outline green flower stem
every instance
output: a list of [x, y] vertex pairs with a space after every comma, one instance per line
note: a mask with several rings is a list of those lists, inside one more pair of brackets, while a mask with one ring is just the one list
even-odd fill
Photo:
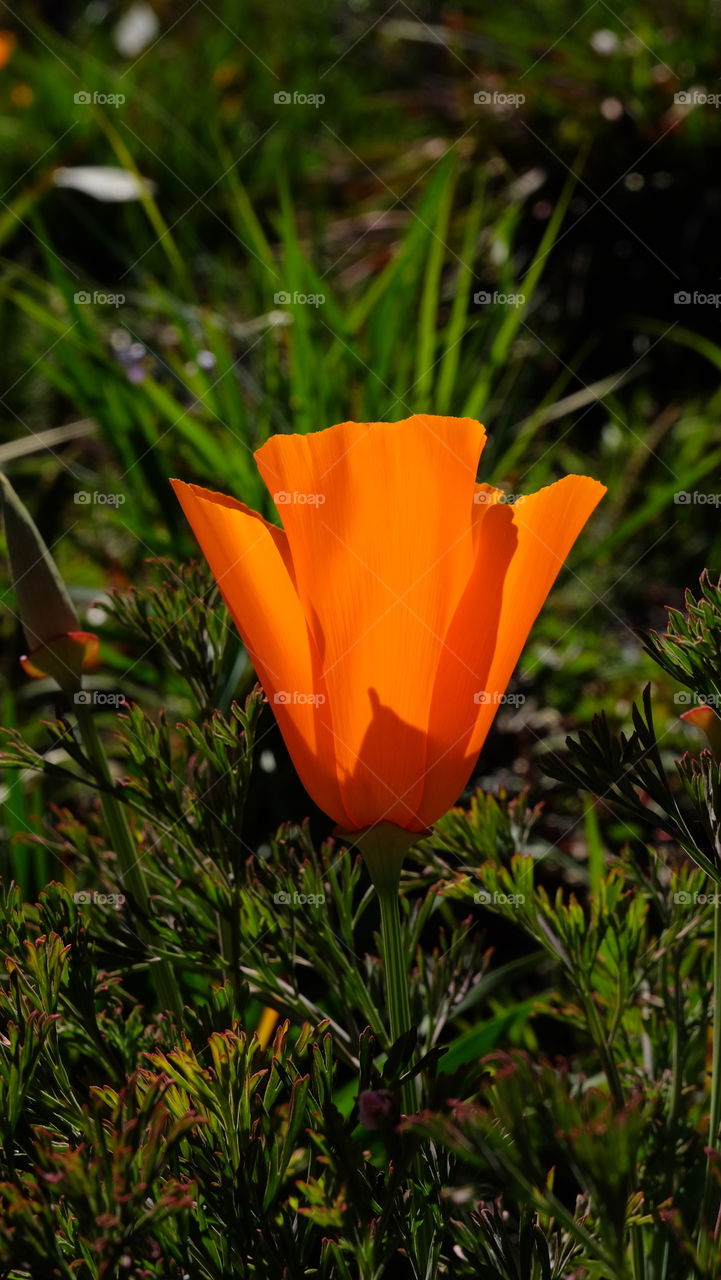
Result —
[[[408, 962], [403, 949], [400, 921], [399, 897], [397, 889], [380, 885], [377, 890], [380, 907], [383, 954], [391, 1038], [393, 1042], [411, 1028], [411, 1018], [408, 985]], [[418, 1109], [414, 1082], [408, 1081], [403, 1085], [401, 1102], [404, 1114], [412, 1114]]]
[[[144, 922], [151, 910], [148, 888], [123, 807], [113, 795], [100, 791], [101, 803], [107, 834], [118, 859], [122, 881], [139, 910], [138, 933], [144, 944], [149, 945], [151, 936]], [[85, 749], [100, 776], [109, 786], [113, 785], [104, 749], [92, 713], [85, 704], [76, 704], [76, 716]], [[149, 970], [163, 1009], [172, 1010], [179, 1019], [182, 1014], [183, 1002], [170, 963], [165, 959], [161, 958], [150, 963]]]
[[593, 993], [589, 990], [581, 992], [585, 1012], [592, 1038], [597, 1048], [606, 1077], [615, 1103], [618, 1108], [623, 1108], [625, 1101], [624, 1093], [611, 1045], [607, 1040], [593, 998]]
[[[713, 1150], [717, 1148], [721, 1118], [721, 896], [717, 893], [714, 900], [714, 944], [713, 967], [713, 1029], [712, 1074], [708, 1143], [708, 1147]], [[708, 1224], [708, 1233], [712, 1230], [711, 1219], [714, 1208], [714, 1180], [711, 1170], [713, 1158], [710, 1154], [707, 1160], [701, 1218], [699, 1228], [698, 1249], [702, 1256], [706, 1251], [701, 1248], [705, 1232], [704, 1223]]]
[[[591, 1034], [599, 1054], [615, 1105], [619, 1108], [623, 1108], [626, 1102], [622, 1083], [616, 1064], [612, 1047], [605, 1035], [591, 990], [582, 993], [584, 1007]], [[645, 1256], [645, 1244], [643, 1236], [643, 1226], [634, 1225], [629, 1228], [629, 1236], [632, 1254], [632, 1268], [633, 1280], [645, 1280], [646, 1275]]]
[[[673, 1015], [672, 1019], [673, 1037], [671, 1072], [672, 1076], [671, 1093], [668, 1117], [668, 1126], [669, 1136], [672, 1142], [676, 1141], [681, 1110], [683, 1079], [683, 1050], [682, 1039], [683, 1017], [683, 998], [680, 974], [676, 955], [672, 954], [670, 961], [673, 966]], [[657, 1243], [661, 1253], [661, 1259], [658, 1271], [659, 1280], [669, 1280], [669, 1271], [671, 1263], [671, 1238], [667, 1236]], [[675, 1197], [678, 1193], [680, 1178], [679, 1169], [675, 1168], [669, 1172], [670, 1179], [668, 1189], [671, 1195]], [[669, 958], [667, 953], [663, 960], [663, 979], [665, 988], [669, 986], [668, 970]]]
[[[430, 832], [411, 832], [385, 820], [363, 830], [347, 832], [337, 828], [335, 834], [346, 839], [360, 850], [377, 893], [380, 906], [383, 956], [391, 1038], [392, 1043], [411, 1028], [408, 973], [409, 959], [404, 953], [402, 940], [399, 901], [400, 874], [404, 857], [418, 840]], [[406, 1115], [414, 1114], [418, 1109], [419, 1080], [405, 1082], [402, 1088], [401, 1105]]]
[[630, 1227], [630, 1234], [632, 1251], [633, 1269], [633, 1276], [634, 1280], [645, 1280], [646, 1274], [644, 1239], [643, 1238], [643, 1228], [638, 1225]]

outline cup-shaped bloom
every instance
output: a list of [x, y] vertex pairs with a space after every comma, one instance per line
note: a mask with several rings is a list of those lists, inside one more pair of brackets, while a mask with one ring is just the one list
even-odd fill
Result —
[[501, 491], [475, 481], [485, 430], [474, 420], [418, 415], [393, 423], [344, 423], [310, 435], [274, 435], [255, 453], [256, 463], [282, 517], [281, 530], [235, 499], [174, 480], [175, 490], [232, 614], [306, 790], [345, 833], [389, 824], [411, 834], [424, 831], [456, 801], [469, 777], [531, 627], [575, 539], [605, 491], [595, 479], [570, 475], [530, 496], [507, 503]]
[[97, 636], [80, 630], [77, 616], [64, 583], [44, 540], [27, 510], [5, 476], [0, 473], [0, 500], [3, 512], [6, 541], [20, 619], [30, 651], [21, 661], [26, 673], [33, 676], [51, 676], [69, 696], [82, 688], [82, 671], [95, 661], [99, 645]]
[[710, 705], [702, 704], [691, 709], [681, 714], [680, 718], [701, 731], [706, 735], [711, 752], [716, 763], [721, 763], [721, 719], [716, 712]]

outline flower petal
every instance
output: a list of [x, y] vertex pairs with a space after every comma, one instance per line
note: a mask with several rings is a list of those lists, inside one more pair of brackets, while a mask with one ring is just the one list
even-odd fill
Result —
[[318, 656], [295, 589], [293, 565], [285, 534], [239, 501], [197, 486], [173, 480], [173, 487], [218, 584], [268, 698], [300, 778], [316, 803], [338, 822], [347, 823], [350, 819], [342, 802], [335, 774], [333, 741], [328, 719], [328, 705], [318, 677]]
[[68, 684], [71, 690], [79, 693], [82, 672], [98, 665], [100, 643], [97, 634], [78, 631], [72, 631], [49, 639], [43, 644], [32, 650], [30, 654], [21, 656], [20, 663], [26, 674], [35, 678], [52, 677], [62, 687]]
[[354, 830], [384, 819], [414, 831], [427, 825], [418, 818], [427, 759], [429, 702], [447, 632], [474, 566], [473, 501], [477, 464], [485, 439], [484, 427], [472, 420], [419, 415], [392, 424], [348, 422], [308, 436], [272, 436], [256, 454], [259, 469], [281, 512], [291, 549], [297, 590], [320, 655], [324, 684], [332, 711], [338, 776]]
[[443, 724], [444, 736], [435, 733], [435, 742], [429, 745], [429, 765], [420, 816], [429, 826], [455, 802], [468, 779], [533, 624], [575, 540], [606, 490], [604, 486], [589, 477], [571, 475], [508, 506], [499, 491], [484, 485], [475, 490], [488, 498], [476, 506], [476, 565], [449, 632], [447, 646], [434, 691], [430, 724]]
[[680, 719], [700, 730], [706, 735], [712, 755], [717, 762], [721, 761], [721, 719], [712, 707], [706, 704], [695, 706], [680, 715]]

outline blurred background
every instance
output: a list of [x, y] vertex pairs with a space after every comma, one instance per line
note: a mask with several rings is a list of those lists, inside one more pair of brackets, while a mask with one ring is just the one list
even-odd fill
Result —
[[[229, 491], [275, 519], [251, 456], [270, 432], [314, 430], [345, 419], [394, 419], [422, 411], [479, 417], [491, 433], [481, 476], [516, 494], [530, 491], [572, 470], [592, 474], [610, 487], [534, 631], [513, 686], [520, 699], [501, 710], [475, 779], [490, 787], [531, 785], [535, 800], [551, 787], [538, 765], [543, 753], [601, 708], [622, 724], [643, 680], [658, 675], [638, 643], [637, 628], [663, 625], [664, 604], [679, 605], [705, 565], [718, 577], [721, 432], [719, 157], [721, 8], [715, 0], [575, 4], [568, 0], [487, 4], [279, 2], [243, 7], [225, 0], [0, 4], [0, 214], [2, 369], [0, 460], [52, 547], [88, 629], [102, 633], [104, 662], [95, 683], [180, 717], [187, 710], [164, 645], [136, 649], [102, 604], [109, 589], [173, 579], [174, 568], [195, 546], [166, 480], [171, 474]], [[6, 575], [2, 576], [2, 723], [30, 728], [54, 712], [50, 686], [26, 680], [17, 664], [24, 645]], [[309, 812], [269, 716], [251, 823], [259, 842], [274, 823]], [[12, 777], [1, 791], [4, 833], [23, 835], [47, 809], [46, 783]], [[560, 794], [544, 827], [546, 839], [571, 855], [594, 819]], [[656, 688], [664, 746], [672, 756], [691, 743], [672, 689]], [[235, 641], [221, 702], [250, 688], [252, 676]], [[19, 871], [12, 841], [3, 844], [4, 870]]]

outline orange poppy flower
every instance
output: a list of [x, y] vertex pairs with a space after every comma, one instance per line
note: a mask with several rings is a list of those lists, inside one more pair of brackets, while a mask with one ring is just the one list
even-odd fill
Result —
[[14, 33], [4, 29], [0, 31], [0, 70], [9, 62], [17, 42]]
[[680, 718], [705, 733], [713, 756], [717, 763], [721, 763], [721, 719], [716, 712], [710, 705], [702, 704], [691, 709], [681, 714]]
[[100, 641], [97, 635], [77, 630], [67, 632], [47, 639], [44, 643], [20, 658], [20, 663], [27, 675], [34, 677], [53, 677], [62, 688], [69, 682], [72, 690], [77, 691], [82, 677], [82, 672], [98, 665]]
[[418, 415], [393, 423], [344, 423], [310, 435], [274, 435], [255, 454], [258, 468], [282, 516], [282, 530], [236, 500], [178, 480], [172, 483], [248, 650], [302, 782], [318, 804], [348, 834], [387, 824], [418, 835], [455, 803], [469, 777], [531, 627], [575, 539], [606, 489], [593, 479], [572, 475], [510, 505], [500, 490], [476, 482], [477, 465], [485, 440], [485, 429], [474, 420]]

